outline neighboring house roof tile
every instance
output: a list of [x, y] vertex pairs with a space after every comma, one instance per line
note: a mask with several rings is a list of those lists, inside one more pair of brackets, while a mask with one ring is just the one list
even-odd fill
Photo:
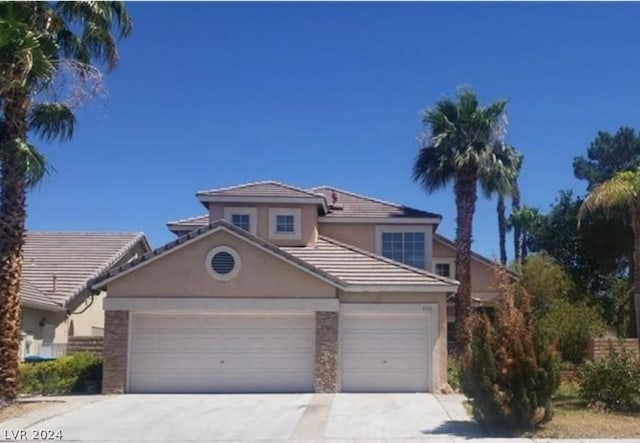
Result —
[[175, 249], [219, 229], [225, 229], [250, 242], [340, 288], [348, 290], [350, 286], [363, 286], [383, 288], [387, 286], [420, 286], [426, 288], [430, 287], [458, 285], [455, 281], [431, 274], [343, 244], [326, 237], [320, 237], [316, 247], [292, 247], [282, 248], [274, 245], [224, 220], [219, 220], [211, 224], [199, 228], [126, 264], [108, 271], [94, 281], [94, 288], [103, 288], [111, 280]]
[[311, 198], [324, 198], [324, 195], [274, 181], [259, 181], [235, 186], [208, 190], [202, 190], [197, 192], [197, 196], [227, 196], [250, 197], [278, 197]]
[[53, 299], [23, 278], [20, 285], [20, 302], [23, 307], [25, 307], [50, 311], [59, 311], [64, 309], [61, 304]]
[[[328, 203], [330, 210], [326, 217], [380, 218], [443, 218], [438, 214], [384, 201], [370, 197], [357, 194], [351, 192], [328, 186], [319, 186], [321, 187], [310, 188], [312, 192], [324, 195]], [[337, 197], [337, 205], [333, 205], [333, 196], [334, 192]]]
[[23, 251], [22, 289], [21, 296], [25, 301], [32, 300], [37, 294], [44, 295], [60, 306], [65, 307], [86, 288], [91, 280], [121, 260], [135, 245], [142, 243], [146, 250], [150, 249], [143, 233], [115, 233], [27, 231]]
[[316, 246], [306, 247], [282, 247], [283, 250], [332, 275], [349, 285], [357, 286], [366, 285], [396, 286], [433, 285], [458, 285], [457, 281], [399, 263], [383, 257], [324, 236], [319, 236]]
[[173, 231], [175, 229], [182, 231], [195, 229], [209, 225], [209, 214], [203, 214], [203, 215], [170, 221], [166, 223], [168, 229]]

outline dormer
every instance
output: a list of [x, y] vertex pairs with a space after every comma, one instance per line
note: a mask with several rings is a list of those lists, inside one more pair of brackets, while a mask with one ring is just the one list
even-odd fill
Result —
[[317, 227], [318, 217], [328, 214], [329, 208], [324, 195], [305, 190], [273, 181], [263, 181], [230, 187], [199, 191], [196, 195], [199, 200], [208, 210], [210, 223], [220, 219], [224, 219], [274, 244], [281, 246], [303, 246], [315, 244], [318, 232]]

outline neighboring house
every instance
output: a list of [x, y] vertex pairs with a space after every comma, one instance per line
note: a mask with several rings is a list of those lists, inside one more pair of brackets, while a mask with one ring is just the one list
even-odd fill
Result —
[[[436, 391], [446, 384], [447, 321], [453, 319], [447, 309], [459, 286], [453, 278], [455, 252], [451, 242], [434, 233], [442, 216], [327, 187], [306, 190], [269, 181], [198, 192], [197, 196], [208, 214], [167, 223], [170, 230], [180, 236], [174, 241], [110, 271], [97, 280], [94, 289], [107, 291], [103, 390], [107, 392], [314, 392]], [[491, 299], [492, 262], [474, 253], [472, 267], [475, 299]]]
[[104, 328], [103, 293], [94, 293], [89, 287], [91, 280], [114, 265], [120, 265], [151, 250], [145, 238], [141, 233], [51, 232], [44, 231], [28, 231], [25, 236], [23, 255], [23, 266], [20, 295], [22, 340], [21, 353], [22, 357], [38, 356], [43, 357], [57, 357], [65, 354], [69, 336], [102, 336]]

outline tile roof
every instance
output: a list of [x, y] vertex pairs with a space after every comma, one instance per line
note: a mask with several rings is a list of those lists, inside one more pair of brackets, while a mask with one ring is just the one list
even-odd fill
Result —
[[64, 310], [61, 304], [40, 290], [28, 281], [23, 278], [20, 284], [20, 300], [21, 306], [26, 307], [51, 311], [55, 311]]
[[458, 285], [457, 281], [399, 263], [373, 253], [340, 242], [325, 236], [319, 236], [316, 246], [306, 247], [282, 247], [286, 252], [334, 276], [349, 286], [375, 285], [380, 286], [425, 286]]
[[203, 215], [186, 218], [170, 221], [166, 223], [168, 229], [173, 231], [174, 228], [179, 228], [178, 230], [184, 231], [185, 230], [196, 229], [205, 226], [209, 225], [209, 214], [203, 214]]
[[208, 190], [202, 190], [197, 192], [197, 196], [207, 196], [211, 197], [216, 196], [258, 197], [282, 197], [305, 198], [324, 198], [324, 195], [274, 181], [259, 181], [235, 186]]
[[[321, 187], [310, 188], [312, 192], [319, 193], [325, 196], [331, 211], [324, 217], [387, 218], [443, 218], [438, 214], [416, 209], [366, 196], [361, 195], [329, 186], [319, 186]], [[332, 195], [335, 191], [337, 198], [337, 204], [343, 209], [331, 209], [333, 205], [333, 200]]]
[[165, 245], [117, 268], [113, 268], [99, 277], [94, 282], [94, 288], [103, 288], [108, 282], [122, 274], [133, 270], [154, 258], [161, 256], [180, 246], [221, 228], [231, 232], [297, 266], [340, 288], [348, 290], [354, 286], [366, 286], [373, 290], [382, 289], [396, 290], [399, 286], [409, 287], [434, 288], [457, 285], [456, 281], [398, 263], [365, 251], [346, 245], [325, 237], [320, 237], [315, 247], [278, 247], [224, 220], [219, 220], [188, 233]]
[[142, 243], [146, 249], [150, 249], [143, 233], [116, 233], [28, 231], [25, 236], [25, 242], [23, 250], [23, 263], [21, 296], [26, 301], [38, 296], [40, 302], [44, 301], [42, 294], [60, 306], [66, 307], [77, 295], [87, 287], [89, 281], [122, 259], [135, 245]]

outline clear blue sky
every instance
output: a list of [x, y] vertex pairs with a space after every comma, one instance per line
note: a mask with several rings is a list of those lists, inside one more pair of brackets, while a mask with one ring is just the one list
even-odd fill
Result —
[[[500, 98], [510, 99], [508, 140], [525, 154], [522, 183], [524, 203], [547, 210], [561, 188], [583, 193], [586, 186], [573, 178], [571, 162], [574, 156], [583, 154], [598, 130], [615, 131], [620, 125], [640, 126], [640, 4], [430, 4], [426, 3], [334, 4], [134, 4], [128, 4], [135, 23], [132, 37], [121, 44], [121, 65], [107, 79], [109, 99], [81, 109], [75, 139], [70, 143], [41, 146], [57, 171], [29, 196], [29, 229], [144, 231], [155, 247], [173, 238], [163, 225], [169, 220], [201, 214], [205, 211], [193, 194], [198, 190], [270, 178], [302, 187], [326, 184], [444, 214], [439, 233], [454, 236], [455, 212], [451, 188], [427, 196], [409, 178], [416, 152], [421, 110], [461, 85], [472, 85], [484, 103]], [[474, 249], [491, 257], [498, 255], [495, 202], [479, 199], [474, 228]]]

